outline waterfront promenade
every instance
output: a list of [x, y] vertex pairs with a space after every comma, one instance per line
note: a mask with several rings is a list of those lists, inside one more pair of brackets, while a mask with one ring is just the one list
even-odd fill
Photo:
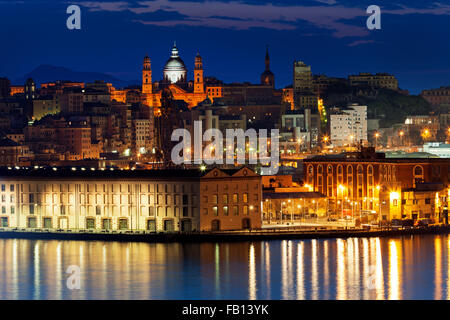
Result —
[[60, 230], [4, 228], [0, 228], [0, 238], [21, 239], [40, 239], [102, 241], [143, 242], [224, 242], [247, 241], [282, 240], [305, 239], [349, 238], [356, 237], [380, 237], [399, 236], [421, 234], [446, 234], [450, 233], [450, 226], [446, 225], [409, 228], [346, 228], [328, 228], [323, 226], [319, 227], [296, 226], [260, 229], [256, 230], [246, 230], [211, 232], [159, 232], [159, 233], [144, 231], [90, 230]]

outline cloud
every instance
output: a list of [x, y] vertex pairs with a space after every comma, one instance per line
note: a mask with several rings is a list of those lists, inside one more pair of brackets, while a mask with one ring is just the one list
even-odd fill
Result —
[[[240, 30], [244, 30], [252, 28], [263, 28], [277, 30], [293, 30], [299, 28], [299, 22], [305, 22], [317, 28], [330, 30], [333, 36], [338, 38], [349, 37], [363, 37], [370, 34], [365, 25], [365, 19], [368, 15], [365, 7], [347, 7], [340, 5], [335, 5], [337, 0], [315, 0], [326, 5], [316, 5], [308, 6], [296, 5], [284, 6], [267, 3], [263, 4], [249, 4], [237, 1], [225, 2], [216, 0], [196, 1], [152, 0], [154, 1], [139, 1], [132, 3], [123, 1], [117, 2], [105, 2], [95, 1], [79, 2], [78, 4], [88, 8], [92, 11], [128, 11], [134, 13], [137, 17], [132, 21], [143, 24], [166, 27], [185, 26], [200, 26]], [[409, 14], [421, 14], [450, 15], [450, 5], [445, 5], [435, 2], [432, 7], [421, 9], [398, 5], [398, 9], [385, 10], [382, 8], [382, 14], [404, 15]], [[152, 19], [147, 16], [151, 14], [156, 14], [161, 11], [177, 14], [178, 17], [161, 21], [160, 19]], [[360, 20], [359, 25], [355, 25], [356, 18]]]
[[355, 41], [354, 41], [347, 45], [348, 46], [352, 47], [364, 44], [375, 43], [377, 42], [373, 40], [357, 40]]
[[121, 1], [122, 2], [108, 2], [90, 1], [92, 2], [86, 1], [88, 2], [84, 2], [78, 3], [78, 4], [83, 6], [94, 12], [97, 11], [103, 11], [116, 12], [125, 11], [129, 9], [129, 4], [130, 3]]

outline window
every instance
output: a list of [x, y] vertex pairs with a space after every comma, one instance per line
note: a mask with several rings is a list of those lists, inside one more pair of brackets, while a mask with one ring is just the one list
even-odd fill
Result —
[[102, 222], [102, 229], [106, 230], [110, 230], [112, 227], [111, 219], [103, 219]]
[[52, 218], [46, 217], [44, 218], [43, 219], [43, 227], [48, 229], [51, 228], [52, 228]]
[[431, 204], [431, 199], [430, 198], [426, 198], [425, 200], [425, 204]]
[[188, 207], [183, 207], [183, 217], [188, 217]]
[[215, 206], [211, 209], [213, 210], [213, 215], [216, 216], [218, 215], [218, 208], [219, 207]]
[[34, 207], [35, 209], [34, 205], [29, 205], [29, 212], [30, 214], [34, 214]]
[[86, 229], [95, 229], [95, 219], [93, 218], [86, 218]]
[[[34, 194], [29, 194], [29, 203], [34, 203]], [[3, 195], [2, 197], [2, 203], [3, 201]]]
[[66, 206], [62, 205], [60, 207], [60, 213], [61, 215], [65, 215], [66, 212], [65, 207]]
[[0, 220], [0, 226], [3, 227], [8, 227], [9, 225], [8, 221], [8, 217], [1, 217]]
[[184, 205], [188, 205], [188, 195], [185, 195], [185, 193], [182, 197], [182, 204]]
[[234, 193], [236, 194], [233, 194], [233, 202], [236, 203], [238, 202], [238, 194]]
[[213, 201], [212, 199], [213, 202], [211, 203], [216, 204], [218, 203], [218, 195], [216, 194], [214, 195], [213, 196]]
[[2, 214], [6, 214], [6, 207], [4, 206], [2, 206], [1, 211]]
[[243, 195], [243, 202], [246, 203], [248, 202], [248, 195], [249, 194], [245, 193]]
[[164, 231], [166, 231], [170, 232], [174, 231], [174, 229], [173, 220], [164, 220]]
[[128, 228], [128, 219], [124, 218], [120, 218], [122, 219], [119, 219], [119, 224], [118, 229], [121, 230], [127, 230]]
[[10, 192], [14, 192], [14, 186], [12, 183], [10, 186]]
[[239, 215], [239, 207], [238, 206], [234, 206], [233, 209], [233, 213], [235, 216]]
[[147, 230], [151, 232], [156, 232], [156, 221], [154, 220], [148, 220], [147, 223]]
[[96, 215], [101, 215], [101, 207], [100, 206], [96, 206]]
[[27, 227], [30, 228], [37, 228], [37, 219], [34, 217], [29, 217], [27, 221]]
[[225, 194], [223, 196], [223, 203], [226, 204], [228, 203], [228, 196], [229, 195]]
[[1, 191], [4, 192], [6, 188], [5, 184], [2, 184], [1, 187]]
[[224, 206], [223, 209], [223, 214], [224, 216], [228, 216], [228, 206]]
[[13, 206], [11, 206], [10, 211], [11, 209], [11, 214], [14, 214], [15, 212], [15, 207]]
[[248, 210], [248, 206], [246, 205], [244, 206], [243, 207], [243, 215], [248, 215], [249, 211]]

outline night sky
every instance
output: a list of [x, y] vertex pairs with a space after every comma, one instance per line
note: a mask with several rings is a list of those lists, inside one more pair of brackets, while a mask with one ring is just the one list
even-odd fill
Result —
[[[398, 76], [400, 87], [418, 94], [422, 89], [450, 85], [450, 0], [430, 1], [405, 0], [393, 1], [351, 0], [280, 0], [212, 1], [194, 0], [184, 1], [166, 0], [144, 1], [80, 1], [0, 0], [0, 76], [17, 79], [42, 64], [62, 66], [78, 71], [91, 71], [107, 73], [124, 80], [139, 80], [143, 57], [148, 53], [152, 61], [153, 80], [161, 79], [163, 67], [175, 40], [191, 75], [197, 50], [202, 54], [206, 76], [214, 76], [226, 82], [241, 81], [259, 82], [259, 76], [263, 70], [266, 43], [270, 46], [271, 68], [275, 74], [277, 87], [281, 88], [292, 83], [292, 64], [294, 60], [301, 60], [312, 66], [313, 73], [341, 77], [360, 72], [388, 72]], [[366, 27], [366, 8], [374, 3], [380, 6], [382, 15], [381, 30], [370, 31]], [[80, 5], [82, 12], [81, 30], [68, 30], [66, 9], [71, 3]]]

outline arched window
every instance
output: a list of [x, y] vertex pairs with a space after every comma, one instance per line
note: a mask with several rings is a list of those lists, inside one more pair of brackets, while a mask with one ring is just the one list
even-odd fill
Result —
[[374, 173], [373, 167], [372, 165], [368, 165], [367, 170], [367, 184], [368, 196], [369, 198], [373, 198], [374, 196], [374, 178], [373, 171]]
[[307, 170], [308, 176], [307, 181], [308, 181], [307, 183], [311, 186], [313, 186], [314, 182], [314, 170], [312, 165], [309, 165]]
[[333, 169], [332, 165], [328, 165], [327, 168], [327, 196], [329, 197], [333, 197]]
[[417, 166], [414, 167], [413, 172], [413, 184], [415, 188], [417, 182], [422, 182], [424, 179], [424, 170], [422, 166], [417, 165]]
[[414, 176], [423, 176], [423, 168], [420, 166], [415, 166], [414, 169]]
[[353, 197], [353, 168], [350, 164], [348, 167], [347, 165], [347, 193], [349, 198], [352, 199]]
[[338, 165], [337, 170], [337, 183], [338, 185], [342, 185], [343, 183], [343, 169], [342, 165]]
[[358, 165], [357, 170], [357, 196], [358, 198], [362, 198], [363, 197], [364, 179], [363, 167], [362, 165]]
[[318, 192], [323, 193], [323, 169], [322, 165], [320, 165], [318, 166], [317, 183], [317, 188]]

